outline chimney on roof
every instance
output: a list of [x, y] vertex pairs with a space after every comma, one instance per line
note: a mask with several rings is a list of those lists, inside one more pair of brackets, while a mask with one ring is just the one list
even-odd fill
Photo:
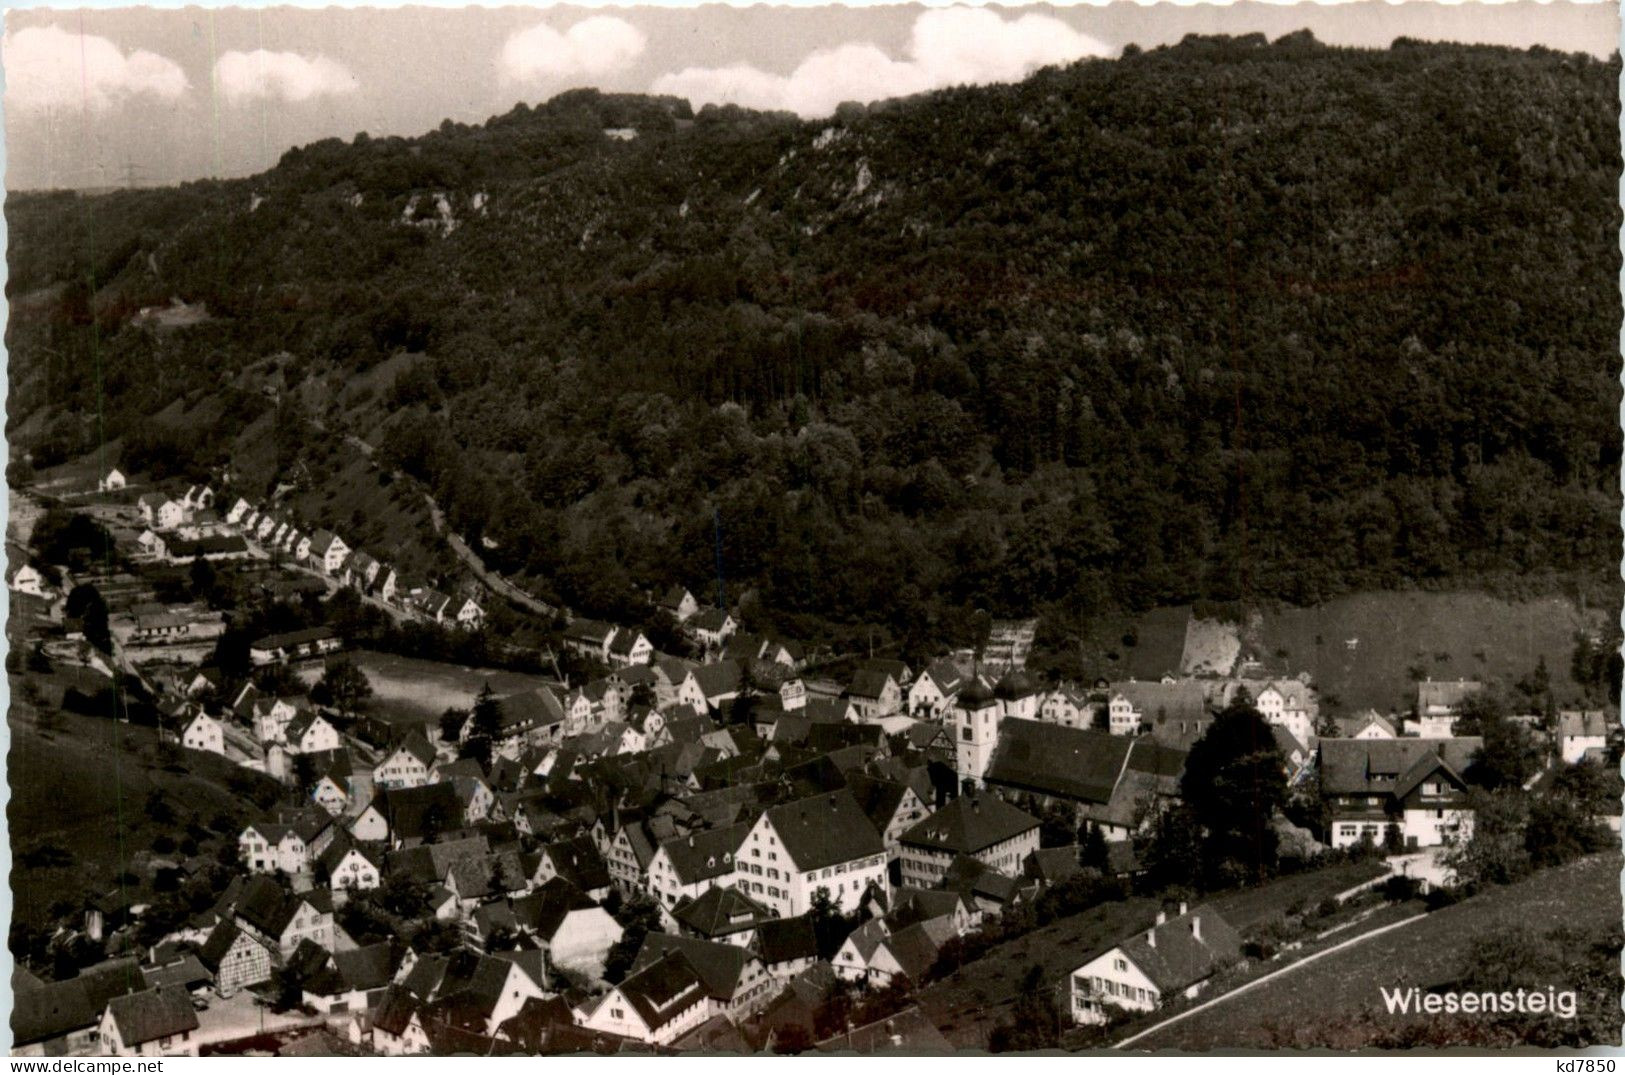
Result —
[[1159, 910], [1156, 916], [1156, 925], [1161, 925], [1165, 923], [1167, 918], [1166, 912]]
[[1186, 901], [1180, 901], [1179, 906], [1179, 915], [1184, 916], [1187, 912], [1188, 906]]
[[1146, 939], [1148, 945], [1152, 948], [1156, 948], [1156, 938], [1155, 929], [1147, 931]]
[[1191, 920], [1191, 932], [1193, 937], [1198, 941], [1202, 940], [1200, 920], [1200, 916], [1193, 916]]

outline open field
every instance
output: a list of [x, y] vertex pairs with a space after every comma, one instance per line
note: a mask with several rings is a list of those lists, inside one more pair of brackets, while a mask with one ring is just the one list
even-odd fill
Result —
[[[468, 708], [486, 682], [498, 696], [539, 687], [552, 681], [544, 677], [494, 669], [478, 669], [446, 663], [363, 650], [349, 655], [364, 672], [373, 688], [373, 704], [381, 719], [387, 719], [387, 710], [437, 718], [448, 708]], [[322, 676], [322, 664], [314, 663], [300, 669], [299, 674], [306, 683], [314, 684]]]
[[[1045, 986], [1058, 988], [1071, 971], [1124, 937], [1151, 924], [1160, 905], [1154, 899], [1137, 898], [1101, 906], [1060, 920], [995, 948], [986, 956], [927, 986], [918, 996], [922, 1009], [957, 1047], [985, 1049], [990, 1031], [1006, 1019], [1019, 993], [1021, 978], [1034, 963], [1042, 966]], [[1221, 895], [1210, 900], [1242, 931], [1300, 901], [1311, 906], [1374, 875], [1374, 864], [1344, 864], [1283, 878], [1258, 887]]]
[[[1530, 929], [1542, 934], [1565, 928], [1595, 942], [1620, 927], [1619, 855], [1592, 856], [1460, 903], [1271, 981], [1233, 1001], [1219, 1004], [1135, 1042], [1134, 1049], [1163, 1049], [1359, 1047], [1382, 1033], [1397, 1033], [1428, 1020], [1443, 1032], [1471, 1029], [1473, 1017], [1457, 1015], [1388, 1015], [1378, 987], [1448, 987], [1464, 975], [1471, 946], [1478, 940]], [[1572, 965], [1523, 967], [1529, 979], [1508, 983], [1509, 987], [1580, 989], [1580, 1019], [1618, 1024], [1617, 955], [1611, 991], [1583, 988], [1583, 969]], [[1557, 957], [1555, 947], [1541, 951]]]
[[1269, 658], [1285, 650], [1281, 661], [1294, 671], [1309, 670], [1323, 697], [1334, 695], [1345, 709], [1407, 707], [1414, 699], [1409, 687], [1412, 667], [1435, 679], [1496, 679], [1509, 684], [1529, 674], [1543, 655], [1560, 704], [1577, 691], [1568, 673], [1577, 630], [1600, 625], [1599, 614], [1584, 615], [1569, 598], [1550, 597], [1527, 601], [1508, 601], [1477, 593], [1388, 592], [1350, 596], [1314, 608], [1269, 610], [1264, 613], [1260, 644]]
[[[16, 918], [38, 925], [48, 917], [51, 906], [62, 899], [73, 902], [114, 891], [118, 876], [128, 870], [137, 873], [158, 835], [184, 839], [190, 824], [207, 827], [218, 815], [228, 815], [240, 826], [254, 809], [250, 802], [228, 789], [228, 779], [264, 781], [216, 756], [188, 752], [169, 769], [159, 757], [154, 729], [68, 712], [55, 716], [55, 727], [40, 728], [34, 709], [14, 697], [9, 719], [11, 745], [7, 763], [11, 795], [7, 817], [13, 837], [12, 891]], [[174, 816], [162, 825], [145, 812], [149, 794], [162, 790]], [[137, 903], [145, 894], [132, 887], [126, 894]]]

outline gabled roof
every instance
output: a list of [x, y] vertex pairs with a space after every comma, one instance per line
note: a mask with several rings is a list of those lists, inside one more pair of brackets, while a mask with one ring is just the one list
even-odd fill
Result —
[[753, 947], [764, 963], [769, 966], [800, 959], [817, 959], [817, 940], [810, 913], [788, 918], [772, 918], [759, 924]]
[[561, 875], [551, 879], [528, 895], [512, 901], [514, 917], [520, 924], [545, 940], [554, 937], [569, 914], [575, 911], [588, 910], [600, 905]]
[[993, 795], [972, 795], [961, 796], [904, 832], [900, 838], [901, 843], [943, 852], [975, 855], [994, 845], [1035, 830], [1039, 827], [1039, 820]]
[[1035, 721], [1008, 718], [1000, 727], [999, 742], [986, 775], [986, 782], [1085, 802], [1108, 803], [1126, 765], [1134, 739], [1091, 729], [1077, 729]]
[[[1118, 946], [1164, 995], [1184, 990], [1240, 958], [1241, 951], [1240, 939], [1236, 931], [1209, 905], [1172, 918], [1146, 932], [1136, 933]], [[1199, 921], [1200, 937], [1193, 930]], [[1148, 933], [1154, 935], [1155, 943], [1148, 939]]]
[[732, 873], [734, 868], [734, 857], [754, 824], [754, 818], [749, 821], [724, 828], [700, 831], [662, 841], [660, 848], [667, 856], [680, 883], [685, 885]]
[[958, 933], [950, 918], [938, 918], [925, 920], [895, 931], [883, 942], [904, 974], [914, 983], [922, 983], [925, 974], [935, 962], [942, 945]]
[[755, 956], [743, 947], [702, 939], [655, 932], [646, 935], [633, 964], [634, 970], [642, 969], [672, 952], [681, 953], [698, 974], [710, 996], [726, 1003], [732, 1000], [741, 983], [747, 965]]
[[1602, 711], [1564, 711], [1559, 713], [1558, 730], [1560, 737], [1606, 738], [1609, 730], [1606, 714]]
[[398, 1037], [405, 1033], [413, 1017], [417, 1015], [421, 1004], [407, 989], [399, 985], [392, 985], [387, 988], [372, 1019], [372, 1026], [393, 1036]]
[[885, 852], [884, 845], [879, 834], [850, 793], [843, 790], [768, 808], [767, 817], [795, 866], [803, 872]]
[[187, 992], [179, 986], [170, 985], [118, 997], [108, 1002], [108, 1013], [117, 1028], [121, 1042], [129, 1047], [196, 1030], [200, 1024]]
[[102, 1013], [92, 1004], [83, 981], [75, 978], [61, 981], [46, 982], [32, 988], [14, 991], [11, 1018], [13, 1049], [59, 1037], [94, 1026]]
[[1466, 680], [1438, 681], [1424, 680], [1417, 683], [1417, 705], [1419, 714], [1425, 715], [1430, 709], [1457, 710], [1465, 698], [1483, 690], [1483, 682]]
[[607, 867], [596, 845], [588, 835], [582, 834], [571, 838], [552, 842], [545, 846], [544, 850], [557, 875], [565, 878], [584, 891], [590, 891], [608, 886], [612, 883]]
[[873, 825], [882, 832], [895, 816], [899, 807], [909, 791], [908, 786], [900, 782], [874, 777], [861, 772], [853, 772], [846, 775], [846, 786]]
[[1419, 762], [1437, 754], [1455, 774], [1463, 774], [1482, 745], [1482, 738], [1419, 739], [1409, 737], [1392, 739], [1322, 739], [1319, 744], [1320, 754], [1321, 786], [1323, 794], [1399, 794], [1396, 790], [1401, 780]]
[[564, 630], [564, 636], [567, 640], [601, 646], [611, 639], [618, 629], [613, 625], [601, 621], [579, 618], [570, 622]]
[[284, 739], [290, 743], [298, 743], [311, 730], [318, 721], [326, 723], [325, 719], [313, 710], [303, 710], [289, 723], [286, 729]]
[[698, 972], [681, 951], [671, 951], [628, 976], [617, 988], [651, 1031], [658, 1030], [707, 996], [706, 987]]
[[379, 767], [388, 763], [396, 753], [403, 751], [428, 769], [436, 761], [436, 752], [421, 732], [415, 726], [406, 736], [391, 749], [384, 754]]
[[848, 696], [870, 700], [877, 700], [881, 698], [888, 684], [895, 685], [895, 679], [886, 672], [873, 669], [860, 669], [853, 677], [846, 691]]
[[776, 921], [771, 912], [733, 886], [712, 886], [697, 898], [686, 898], [678, 903], [671, 913], [678, 923], [704, 938], [718, 938], [753, 929], [768, 922]]
[[739, 691], [742, 677], [741, 668], [737, 661], [729, 659], [700, 666], [692, 671], [703, 693], [707, 699]]
[[685, 599], [692, 600], [690, 592], [682, 586], [674, 584], [666, 590], [659, 603], [660, 607], [671, 610], [675, 610], [683, 603]]
[[1201, 683], [1187, 679], [1170, 683], [1131, 680], [1111, 683], [1108, 689], [1108, 697], [1121, 695], [1129, 701], [1145, 723], [1150, 725], [1160, 718], [1177, 721], [1195, 721], [1207, 716], [1207, 699]]
[[731, 620], [731, 616], [724, 610], [712, 607], [700, 610], [688, 622], [693, 628], [714, 633], [720, 631]]

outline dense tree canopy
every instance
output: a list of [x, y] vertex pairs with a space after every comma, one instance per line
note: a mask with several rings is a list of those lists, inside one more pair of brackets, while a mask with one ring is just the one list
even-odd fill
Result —
[[[1564, 576], [1609, 579], [1618, 549], [1618, 59], [1400, 41], [1387, 50], [1329, 49], [1302, 34], [1279, 40], [1210, 38], [1042, 71], [1018, 85], [955, 89], [857, 110], [828, 123], [581, 91], [474, 126], [449, 123], [418, 139], [329, 140], [291, 151], [263, 177], [109, 195], [9, 197], [13, 423], [39, 466], [121, 436], [134, 459], [181, 474], [241, 451], [245, 427], [274, 428], [277, 469], [305, 462], [318, 429], [362, 435], [431, 488], [457, 530], [489, 545], [493, 564], [588, 613], [641, 615], [643, 589], [673, 583], [747, 599], [747, 613], [808, 637], [881, 623], [908, 647], [972, 637], [976, 610], [1007, 615], [1255, 597], [1306, 603], [1363, 588]], [[137, 311], [179, 297], [209, 311], [203, 322], [176, 328]], [[185, 423], [153, 420], [182, 400]]]

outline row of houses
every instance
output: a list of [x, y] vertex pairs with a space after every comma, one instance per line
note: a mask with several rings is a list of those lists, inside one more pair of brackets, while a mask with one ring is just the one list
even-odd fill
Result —
[[484, 624], [484, 610], [472, 596], [454, 597], [399, 575], [392, 566], [351, 545], [333, 531], [323, 528], [305, 532], [291, 519], [272, 510], [251, 504], [246, 498], [238, 497], [224, 516], [225, 523], [268, 550], [282, 553], [352, 589], [410, 612], [426, 621], [475, 631]]

